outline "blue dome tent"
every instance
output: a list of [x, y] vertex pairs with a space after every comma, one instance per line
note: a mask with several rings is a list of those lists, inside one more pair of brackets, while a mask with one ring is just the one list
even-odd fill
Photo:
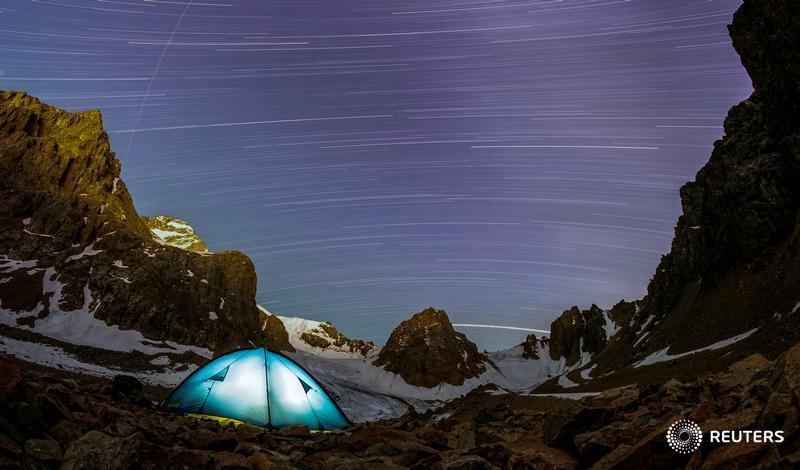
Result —
[[300, 366], [282, 354], [262, 348], [235, 351], [218, 357], [189, 375], [173, 392], [162, 405], [167, 411], [233, 419], [269, 428], [280, 428], [293, 425], [305, 425], [314, 430], [338, 429], [350, 423], [343, 412], [311, 375]]

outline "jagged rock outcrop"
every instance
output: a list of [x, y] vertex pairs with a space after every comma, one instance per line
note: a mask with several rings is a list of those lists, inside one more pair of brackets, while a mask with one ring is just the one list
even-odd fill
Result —
[[341, 351], [346, 351], [363, 356], [365, 356], [376, 347], [373, 342], [359, 339], [350, 339], [342, 334], [329, 322], [322, 322], [315, 328], [305, 331], [301, 334], [300, 339], [312, 347], [320, 349], [324, 351], [330, 349]]
[[[550, 324], [550, 336], [542, 338], [546, 345], [551, 359], [556, 360], [564, 359], [565, 367], [581, 366], [587, 364], [592, 357], [602, 351], [607, 345], [609, 340], [621, 325], [628, 325], [633, 318], [637, 310], [637, 303], [621, 300], [609, 310], [604, 310], [593, 304], [588, 309], [582, 310], [574, 305]], [[523, 345], [531, 348], [535, 346], [536, 337], [531, 334]], [[533, 336], [533, 344], [527, 346], [530, 341]]]
[[595, 354], [605, 347], [607, 341], [606, 332], [606, 320], [603, 310], [593, 304], [589, 309], [581, 311], [578, 307], [573, 307], [565, 312], [551, 324], [550, 348], [550, 355], [552, 359], [566, 358], [566, 366], [571, 366], [579, 362], [584, 354]]
[[467, 379], [476, 377], [486, 371], [488, 357], [484, 354], [479, 352], [474, 343], [470, 342], [464, 334], [455, 331], [445, 311], [430, 307], [402, 322], [391, 334], [386, 344], [381, 350], [373, 364], [400, 375], [408, 384], [430, 388], [445, 383], [459, 386]]
[[537, 360], [542, 358], [544, 354], [544, 350], [549, 349], [549, 338], [547, 337], [537, 338], [536, 334], [529, 334], [521, 344], [522, 348], [522, 358]]
[[289, 335], [283, 323], [279, 318], [260, 306], [258, 306], [261, 323], [261, 330], [264, 337], [265, 344], [270, 345], [271, 348], [283, 351], [294, 352], [296, 351], [290, 342]]
[[190, 224], [183, 220], [164, 215], [151, 217], [141, 216], [142, 220], [155, 237], [167, 244], [190, 251], [205, 253], [209, 251], [205, 243]]
[[[726, 360], [731, 361], [745, 354], [758, 351], [770, 357], [775, 356], [800, 337], [800, 165], [800, 3], [788, 0], [745, 0], [729, 28], [733, 43], [753, 81], [754, 91], [751, 97], [731, 109], [725, 122], [725, 137], [716, 142], [709, 162], [680, 191], [683, 213], [678, 221], [670, 253], [662, 258], [648, 287], [646, 297], [625, 313], [620, 332], [595, 356], [599, 373], [620, 369], [667, 347], [670, 355], [693, 350], [748, 332], [753, 332]], [[559, 341], [554, 340], [551, 349], [560, 350]], [[574, 355], [574, 344], [569, 344], [566, 352]]]
[[[85, 325], [87, 314], [124, 330], [133, 329], [142, 332], [148, 339], [200, 346], [221, 352], [234, 347], [269, 342], [271, 335], [262, 331], [260, 315], [255, 305], [256, 277], [252, 262], [243, 254], [231, 251], [207, 256], [156, 243], [144, 221], [137, 214], [124, 183], [119, 179], [120, 165], [110, 147], [99, 112], [69, 113], [47, 105], [24, 93], [2, 91], [0, 95], [0, 237], [0, 309], [5, 324], [35, 331], [43, 320], [52, 315], [71, 315], [72, 333], [79, 336], [78, 325]], [[50, 320], [51, 332], [59, 322]], [[283, 328], [279, 321], [269, 327]]]

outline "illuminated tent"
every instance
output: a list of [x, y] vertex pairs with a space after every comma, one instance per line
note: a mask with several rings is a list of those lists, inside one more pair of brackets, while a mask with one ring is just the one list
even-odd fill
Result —
[[199, 368], [183, 381], [163, 404], [168, 411], [233, 419], [269, 428], [280, 428], [293, 425], [305, 425], [312, 429], [320, 430], [341, 428], [348, 424], [348, 420], [338, 406], [315, 380], [301, 367], [284, 355], [263, 348], [233, 351]]

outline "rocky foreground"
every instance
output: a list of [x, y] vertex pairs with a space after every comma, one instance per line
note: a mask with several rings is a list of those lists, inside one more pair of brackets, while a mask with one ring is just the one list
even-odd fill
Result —
[[[0, 357], [0, 463], [1, 468], [332, 468], [353, 469], [430, 468], [434, 469], [553, 468], [795, 468], [800, 464], [800, 344], [771, 362], [757, 354], [731, 365], [727, 370], [687, 384], [674, 379], [660, 386], [629, 386], [613, 389], [575, 401], [551, 397], [501, 394], [492, 386], [484, 386], [434, 412], [419, 414], [411, 411], [396, 419], [352, 426], [344, 430], [313, 434], [301, 427], [270, 431], [244, 424], [238, 425], [160, 412], [153, 400], [161, 397], [146, 396], [137, 380], [119, 375], [112, 382], [77, 376], [69, 377], [50, 371], [34, 371], [11, 358]], [[680, 417], [693, 420], [705, 429], [765, 429], [785, 431], [783, 444], [715, 444], [704, 441], [699, 451], [689, 455], [681, 455], [666, 447], [665, 428]]]

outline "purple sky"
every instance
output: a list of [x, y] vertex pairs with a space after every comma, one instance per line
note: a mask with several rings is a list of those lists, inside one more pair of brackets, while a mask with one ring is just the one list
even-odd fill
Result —
[[[667, 252], [680, 207], [677, 190], [707, 160], [727, 110], [750, 93], [750, 83], [728, 41], [726, 27], [740, 2], [722, 0], [356, 1], [176, 0], [11, 0], [0, 3], [0, 88], [25, 90], [69, 111], [100, 108], [139, 212], [149, 215], [167, 214], [190, 221], [214, 250], [237, 249], [251, 255], [259, 274], [259, 301], [276, 314], [333, 321], [346, 335], [383, 341], [398, 322], [429, 305], [446, 309], [454, 322], [541, 329], [571, 304], [609, 306], [621, 298], [640, 298], [661, 254]], [[466, 327], [461, 330], [488, 350], [512, 345], [525, 337], [525, 331]]]

